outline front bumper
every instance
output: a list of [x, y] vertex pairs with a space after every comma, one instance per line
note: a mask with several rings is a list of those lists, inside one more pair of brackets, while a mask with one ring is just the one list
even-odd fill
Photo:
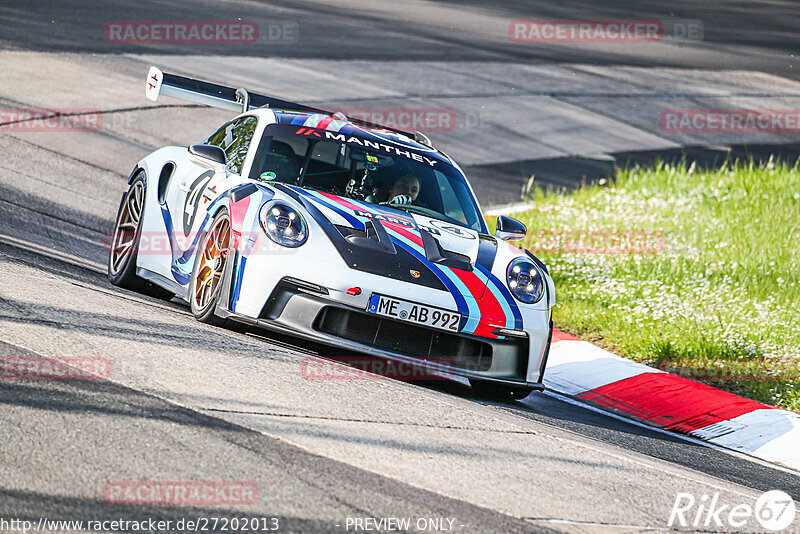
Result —
[[[496, 339], [447, 332], [369, 314], [362, 309], [344, 304], [329, 297], [326, 288], [285, 277], [278, 283], [256, 319], [218, 307], [216, 314], [237, 321], [343, 349], [406, 363], [434, 372], [458, 377], [488, 380], [501, 384], [538, 390], [544, 389], [541, 379], [545, 363], [533, 373], [529, 372], [530, 341], [528, 337]], [[531, 375], [539, 377], [539, 381], [532, 382], [525, 379]]]

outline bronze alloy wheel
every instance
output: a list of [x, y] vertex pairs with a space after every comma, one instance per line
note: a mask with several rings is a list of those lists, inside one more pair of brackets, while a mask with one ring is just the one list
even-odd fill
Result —
[[212, 227], [206, 235], [201, 248], [202, 253], [197, 258], [199, 264], [192, 288], [192, 297], [195, 310], [204, 310], [214, 298], [220, 287], [227, 260], [230, 241], [230, 218], [224, 213], [214, 220]]
[[139, 245], [146, 190], [144, 172], [140, 171], [136, 175], [130, 185], [128, 190], [122, 198], [118, 209], [112, 241], [110, 242], [107, 271], [109, 280], [113, 285], [135, 291], [161, 299], [170, 300], [175, 293], [147, 281], [137, 275], [137, 260], [139, 252]]
[[138, 228], [142, 213], [144, 198], [144, 183], [140, 180], [134, 183], [128, 192], [120, 211], [114, 233], [110, 255], [109, 270], [112, 275], [119, 273], [126, 264], [127, 260], [134, 250]]

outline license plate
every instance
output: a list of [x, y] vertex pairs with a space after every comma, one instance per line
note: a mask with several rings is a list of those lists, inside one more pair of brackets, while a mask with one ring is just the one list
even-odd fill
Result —
[[367, 308], [367, 312], [408, 322], [445, 330], [458, 332], [462, 314], [407, 301], [377, 294], [372, 294]]

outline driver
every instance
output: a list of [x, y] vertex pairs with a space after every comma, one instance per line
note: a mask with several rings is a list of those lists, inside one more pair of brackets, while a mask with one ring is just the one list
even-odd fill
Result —
[[398, 205], [403, 205], [412, 204], [418, 197], [420, 190], [420, 182], [419, 178], [411, 174], [405, 174], [396, 180], [390, 189], [387, 196], [387, 200], [381, 204]]

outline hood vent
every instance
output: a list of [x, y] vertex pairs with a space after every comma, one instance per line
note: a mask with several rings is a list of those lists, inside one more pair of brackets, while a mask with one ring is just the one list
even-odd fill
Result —
[[[371, 219], [366, 221], [364, 230], [359, 230], [347, 226], [335, 225], [338, 230], [348, 243], [361, 247], [390, 254], [397, 254], [397, 250], [391, 238], [380, 220]], [[467, 271], [472, 271], [473, 269], [469, 256], [443, 249], [438, 241], [432, 234], [425, 230], [419, 229], [426, 257], [429, 262]]]
[[419, 232], [422, 238], [427, 260], [431, 262], [466, 271], [472, 271], [473, 267], [468, 256], [443, 249], [436, 238], [426, 230], [420, 229]]
[[348, 242], [354, 245], [379, 251], [386, 253], [393, 254], [397, 253], [395, 246], [387, 232], [380, 221], [371, 219], [365, 223], [365, 230], [363, 231], [337, 225], [337, 228], [342, 234]]

